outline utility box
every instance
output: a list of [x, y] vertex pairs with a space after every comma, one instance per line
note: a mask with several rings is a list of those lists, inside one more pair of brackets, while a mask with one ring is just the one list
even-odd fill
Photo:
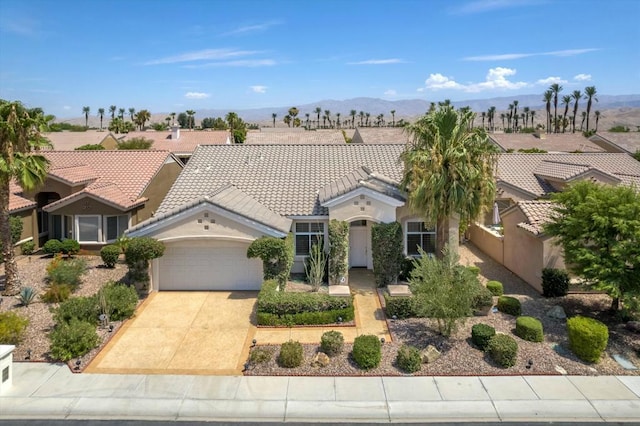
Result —
[[13, 368], [12, 370], [13, 358], [13, 352], [16, 346], [12, 345], [0, 345], [0, 395], [4, 394], [11, 388], [12, 384]]

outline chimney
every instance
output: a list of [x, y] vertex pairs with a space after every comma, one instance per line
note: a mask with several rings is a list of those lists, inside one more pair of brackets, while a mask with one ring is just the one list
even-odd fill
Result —
[[180, 136], [180, 128], [179, 124], [175, 124], [175, 122], [171, 127], [171, 140], [178, 140]]

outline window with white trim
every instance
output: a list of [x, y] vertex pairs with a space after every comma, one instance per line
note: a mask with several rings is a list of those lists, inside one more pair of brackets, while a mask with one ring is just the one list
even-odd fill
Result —
[[77, 241], [82, 242], [93, 243], [102, 242], [101, 216], [97, 215], [78, 215], [75, 217], [77, 233]]
[[427, 253], [435, 253], [436, 247], [436, 234], [435, 227], [430, 227], [426, 226], [425, 222], [413, 221], [406, 223], [406, 238], [407, 254], [410, 256], [419, 256], [420, 254], [418, 248], [420, 248]]
[[297, 222], [295, 225], [295, 252], [296, 256], [309, 256], [312, 245], [324, 236], [324, 223], [320, 222]]
[[123, 234], [128, 229], [129, 223], [129, 215], [119, 215], [117, 216], [105, 216], [104, 225], [106, 238], [107, 242], [114, 241]]

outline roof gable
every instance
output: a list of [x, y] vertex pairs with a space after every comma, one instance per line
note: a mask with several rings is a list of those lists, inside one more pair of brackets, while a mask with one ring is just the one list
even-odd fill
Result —
[[549, 222], [555, 213], [554, 207], [557, 205], [551, 201], [541, 200], [532, 200], [528, 201], [520, 201], [514, 206], [503, 212], [503, 217], [508, 215], [517, 210], [521, 211], [525, 217], [525, 222], [518, 223], [517, 227], [537, 236], [542, 235], [544, 231], [544, 225]]
[[349, 174], [320, 188], [318, 196], [320, 204], [325, 207], [329, 207], [335, 202], [343, 196], [359, 189], [364, 189], [379, 195], [400, 201], [399, 205], [404, 204], [405, 198], [398, 188], [399, 183], [395, 182], [388, 178], [371, 172], [367, 167], [363, 166]]

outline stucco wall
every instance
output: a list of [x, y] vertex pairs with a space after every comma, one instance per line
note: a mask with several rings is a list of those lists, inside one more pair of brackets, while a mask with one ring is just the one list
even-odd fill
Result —
[[22, 232], [19, 241], [23, 241], [32, 238], [37, 247], [38, 240], [37, 231], [37, 216], [35, 208], [30, 208], [30, 209], [19, 211], [20, 212], [11, 213], [11, 217], [12, 216], [20, 218], [23, 226]]
[[117, 140], [110, 134], [109, 134], [102, 140], [101, 145], [107, 150], [112, 150], [117, 149]]
[[150, 182], [148, 186], [143, 193], [142, 196], [149, 199], [144, 205], [137, 209], [133, 215], [132, 221], [132, 225], [139, 223], [151, 217], [157, 209], [182, 170], [182, 166], [173, 160], [172, 162], [164, 165]]
[[396, 208], [378, 200], [372, 198], [366, 195], [357, 195], [347, 200], [330, 208], [330, 218], [349, 222], [360, 219], [365, 219], [383, 223], [392, 222], [396, 220]]
[[50, 214], [63, 215], [121, 215], [127, 212], [106, 204], [87, 196], [84, 196], [75, 201], [50, 212]]
[[518, 209], [514, 209], [508, 214], [503, 216], [502, 220], [504, 227], [504, 266], [513, 272], [528, 283], [538, 291], [542, 292], [541, 279], [541, 273], [543, 266], [543, 241], [529, 232], [517, 227], [517, 224], [525, 221], [526, 219], [523, 213]]
[[503, 237], [499, 237], [483, 227], [473, 224], [469, 228], [468, 234], [469, 232], [470, 239], [473, 243], [475, 245], [497, 262], [503, 265], [504, 261], [504, 253], [505, 249]]

